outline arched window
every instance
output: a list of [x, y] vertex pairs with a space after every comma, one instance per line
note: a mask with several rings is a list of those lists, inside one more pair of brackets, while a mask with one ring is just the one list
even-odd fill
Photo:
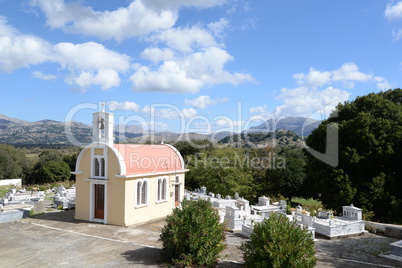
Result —
[[162, 185], [161, 194], [161, 198], [162, 200], [166, 200], [166, 184], [167, 186], [166, 178], [163, 178]]
[[158, 179], [157, 194], [157, 201], [160, 201], [161, 199], [161, 194], [162, 180], [160, 179]]
[[147, 180], [141, 180], [137, 182], [136, 187], [136, 206], [144, 206], [148, 204], [148, 184]]
[[159, 178], [157, 182], [157, 202], [166, 201], [167, 183], [167, 179], [165, 178]]
[[141, 205], [141, 195], [142, 183], [141, 181], [137, 183], [137, 205]]
[[101, 169], [101, 173], [100, 171], [102, 177], [105, 177], [105, 160], [106, 159], [102, 158], [100, 160]]
[[142, 204], [146, 204], [147, 202], [147, 181], [144, 181], [142, 186], [142, 190], [141, 197]]
[[103, 118], [99, 118], [98, 120], [99, 134], [99, 138], [104, 138], [105, 132], [105, 120]]
[[94, 176], [99, 176], [99, 160], [96, 158], [94, 158]]

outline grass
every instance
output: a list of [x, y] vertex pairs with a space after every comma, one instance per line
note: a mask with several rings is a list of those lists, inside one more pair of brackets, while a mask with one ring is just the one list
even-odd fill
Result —
[[312, 199], [296, 198], [292, 198], [292, 202], [295, 203], [299, 204], [305, 209], [310, 212], [310, 215], [313, 216], [317, 216], [319, 210], [323, 208], [321, 201], [319, 201]]
[[319, 201], [312, 199], [296, 198], [292, 198], [292, 202], [301, 204], [302, 206], [305, 205], [313, 205], [322, 206], [322, 205], [321, 201]]
[[29, 213], [29, 217], [33, 218], [34, 217], [44, 214], [45, 213], [41, 211], [37, 211], [33, 209], [31, 209]]
[[5, 196], [5, 194], [13, 187], [9, 185], [3, 185], [5, 186], [0, 186], [0, 198], [4, 196]]

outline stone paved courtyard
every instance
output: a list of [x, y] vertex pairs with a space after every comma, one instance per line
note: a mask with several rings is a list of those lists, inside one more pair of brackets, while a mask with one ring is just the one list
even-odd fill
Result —
[[[74, 211], [46, 213], [33, 218], [29, 218], [18, 221], [0, 224], [0, 267], [53, 267], [57, 266], [66, 267], [161, 267], [162, 263], [159, 236], [159, 232], [165, 222], [163, 220], [126, 228], [122, 227], [92, 223], [74, 220]], [[365, 236], [339, 240], [331, 240], [319, 239], [316, 243], [316, 247], [318, 260], [317, 267], [401, 267], [402, 263], [381, 258], [376, 256], [388, 249], [389, 243], [396, 240], [370, 234]], [[218, 267], [241, 267], [242, 258], [241, 251], [236, 247], [247, 239], [234, 233], [227, 233], [227, 240], [228, 246], [224, 253], [223, 260]]]

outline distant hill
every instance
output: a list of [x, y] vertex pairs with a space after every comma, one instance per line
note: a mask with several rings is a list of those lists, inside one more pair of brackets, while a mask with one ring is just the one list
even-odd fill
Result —
[[263, 123], [257, 126], [252, 127], [245, 132], [249, 133], [258, 132], [270, 132], [274, 131], [278, 129], [285, 129], [293, 132], [299, 136], [303, 137], [307, 137], [312, 131], [318, 127], [321, 121], [303, 117], [286, 117], [282, 118], [277, 119], [279, 120], [270, 119]]
[[[52, 144], [71, 144], [67, 137], [65, 127], [70, 125], [74, 138], [83, 144], [89, 144], [92, 139], [92, 126], [77, 122], [61, 122], [47, 119], [33, 122], [13, 118], [0, 114], [0, 143], [11, 144], [18, 144], [19, 146], [41, 144], [41, 145]], [[232, 137], [238, 136], [237, 134], [229, 131], [224, 131], [213, 133], [207, 135], [195, 133], [185, 133], [163, 132], [149, 133], [143, 129], [140, 125], [119, 125], [115, 127], [115, 142], [142, 143], [149, 142], [158, 143], [162, 142], [169, 143], [176, 141], [201, 140], [207, 140], [225, 143], [225, 138], [229, 136], [228, 141], [233, 141]], [[271, 119], [260, 125], [251, 128], [242, 132], [244, 134], [250, 134], [257, 133], [254, 135], [244, 136], [250, 139], [261, 138], [262, 133], [268, 134], [279, 129], [288, 130], [301, 136], [303, 132], [305, 137], [320, 124], [320, 121], [299, 117], [288, 117], [278, 120], [276, 123]], [[282, 141], [285, 143], [297, 146], [292, 140], [296, 138], [287, 133], [288, 139]], [[240, 146], [241, 141], [234, 141]], [[262, 145], [267, 141], [261, 141]], [[280, 130], [279, 135], [284, 132]]]
[[[10, 122], [11, 123], [2, 121], [2, 125], [0, 128], [0, 143], [13, 144], [68, 144], [70, 143], [65, 132], [65, 126], [67, 123], [50, 120], [43, 120], [35, 122], [21, 121]], [[90, 127], [84, 124], [77, 122], [70, 122], [72, 132], [77, 140], [83, 143], [89, 143], [91, 140], [92, 131]]]
[[300, 136], [291, 131], [283, 129], [278, 129], [272, 132], [261, 132], [243, 133], [230, 135], [220, 140], [219, 143], [223, 144], [227, 144], [231, 146], [244, 148], [251, 147], [274, 147], [278, 146], [299, 147], [303, 147], [303, 142]]
[[[67, 144], [71, 144], [67, 137], [65, 127], [71, 125], [71, 132], [76, 140], [84, 144], [89, 144], [92, 140], [92, 126], [77, 122], [61, 122], [47, 119], [34, 122], [26, 121], [8, 117], [4, 115], [0, 114], [0, 143], [7, 144], [12, 144], [20, 146], [29, 145], [47, 145], [52, 144], [56, 145]], [[185, 133], [183, 134], [171, 132], [157, 132], [152, 135], [142, 129], [142, 127], [137, 125], [119, 125], [115, 127], [115, 142], [142, 143], [151, 141], [155, 143], [165, 142], [170, 143], [175, 141], [190, 140], [211, 140], [211, 136], [194, 133]]]

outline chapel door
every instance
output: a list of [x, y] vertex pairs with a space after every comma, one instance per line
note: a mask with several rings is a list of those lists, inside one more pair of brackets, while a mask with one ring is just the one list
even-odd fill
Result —
[[175, 199], [174, 197], [175, 205], [173, 206], [177, 207], [179, 206], [180, 194], [180, 185], [175, 185]]
[[95, 205], [94, 214], [94, 218], [100, 219], [104, 219], [104, 202], [105, 190], [105, 186], [102, 184], [96, 184], [94, 185], [95, 189], [95, 197], [94, 207]]

